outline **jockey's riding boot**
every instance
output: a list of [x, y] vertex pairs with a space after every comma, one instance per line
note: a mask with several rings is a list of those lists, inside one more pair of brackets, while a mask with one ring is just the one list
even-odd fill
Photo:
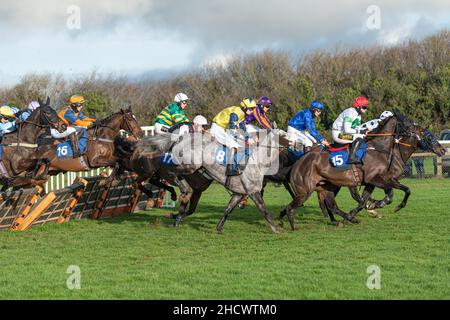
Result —
[[[229, 157], [228, 159], [233, 159], [232, 162], [233, 163], [227, 163], [226, 170], [226, 176], [233, 176], [238, 175], [240, 174], [237, 159], [237, 150], [233, 148], [231, 148], [229, 153]], [[226, 161], [229, 162], [228, 160]]]
[[75, 132], [69, 135], [69, 136], [72, 146], [73, 154], [73, 158], [76, 158], [81, 156], [85, 153], [83, 152], [81, 152], [79, 146], [79, 141], [77, 132]]
[[227, 164], [226, 169], [226, 176], [235, 176], [240, 174], [238, 169], [239, 169], [238, 167], [233, 164]]
[[361, 138], [357, 138], [352, 144], [349, 155], [348, 162], [350, 164], [362, 164], [362, 161], [359, 160], [357, 156], [357, 152], [359, 149], [361, 145], [363, 140]]
[[[240, 175], [243, 171], [244, 171], [248, 162], [250, 155], [250, 150], [247, 146], [244, 152], [244, 159], [241, 164], [238, 165]], [[239, 162], [236, 158], [236, 163]]]

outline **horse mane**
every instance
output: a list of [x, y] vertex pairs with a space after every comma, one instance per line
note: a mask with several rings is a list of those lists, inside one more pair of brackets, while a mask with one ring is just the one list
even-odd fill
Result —
[[174, 143], [172, 139], [172, 134], [160, 134], [158, 135], [145, 137], [138, 142], [137, 146], [140, 150], [151, 151], [155, 151], [155, 149], [164, 152], [170, 150], [170, 149]]
[[116, 116], [120, 111], [116, 111], [118, 112], [113, 113], [106, 117], [100, 120], [98, 120], [98, 123], [102, 125], [104, 125], [110, 121], [112, 117]]

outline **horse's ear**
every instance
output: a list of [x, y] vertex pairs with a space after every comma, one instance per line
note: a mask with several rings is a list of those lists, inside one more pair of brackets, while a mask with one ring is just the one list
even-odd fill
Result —
[[131, 105], [129, 105], [126, 111], [128, 112], [132, 112], [132, 110]]
[[47, 98], [45, 105], [48, 106], [50, 105], [50, 98], [48, 95]]
[[120, 111], [123, 115], [125, 112], [121, 107]]
[[41, 107], [43, 104], [42, 99], [41, 101], [40, 97], [38, 97], [38, 102]]
[[395, 117], [402, 122], [405, 122], [406, 121], [406, 117], [402, 114], [398, 108], [394, 108], [393, 112]]

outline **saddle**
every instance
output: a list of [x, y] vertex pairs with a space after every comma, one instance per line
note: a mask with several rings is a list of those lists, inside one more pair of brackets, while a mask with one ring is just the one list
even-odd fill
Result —
[[251, 153], [251, 152], [250, 148], [246, 148], [243, 152], [243, 150], [238, 150], [236, 156], [235, 154], [236, 159], [229, 159], [230, 153], [231, 155], [231, 150], [224, 145], [223, 145], [216, 147], [215, 158], [215, 162], [223, 166], [227, 166], [227, 164], [232, 164], [235, 160], [237, 164], [241, 164], [244, 160], [246, 157], [250, 157]]
[[[352, 166], [348, 162], [349, 156], [352, 143], [347, 144], [343, 144], [333, 143], [328, 149], [330, 156], [330, 162], [331, 166], [335, 168], [348, 169]], [[357, 153], [358, 160], [362, 160], [365, 155], [366, 151], [365, 144], [357, 151], [356, 155]]]

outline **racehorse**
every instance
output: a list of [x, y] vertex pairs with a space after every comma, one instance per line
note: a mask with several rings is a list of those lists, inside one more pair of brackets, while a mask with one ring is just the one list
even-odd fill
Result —
[[[385, 197], [380, 200], [373, 199], [371, 196], [367, 201], [366, 208], [369, 212], [377, 217], [379, 214], [375, 210], [375, 209], [384, 207], [392, 203], [393, 199], [393, 188], [384, 189]], [[437, 154], [439, 153], [439, 144], [437, 140], [431, 132], [427, 129], [423, 129], [424, 138], [419, 141], [419, 146], [421, 150], [426, 151], [431, 151]], [[407, 186], [400, 184], [398, 188], [405, 192], [404, 200], [395, 208], [394, 212], [397, 212], [406, 206], [407, 199], [411, 193], [409, 188]], [[363, 199], [358, 192], [357, 188], [349, 188], [351, 192], [352, 196], [358, 203], [364, 200]], [[397, 180], [401, 178], [404, 172], [404, 166], [398, 166], [395, 168], [396, 178]], [[404, 158], [408, 158], [409, 160], [410, 155], [405, 154]], [[408, 119], [405, 121], [409, 121]]]
[[35, 155], [38, 147], [37, 143], [38, 137], [53, 128], [60, 132], [65, 131], [67, 127], [64, 121], [59, 118], [55, 110], [50, 107], [50, 99], [49, 96], [44, 104], [39, 98], [40, 107], [33, 111], [27, 120], [23, 121], [16, 120], [17, 130], [11, 133], [5, 134], [2, 139], [1, 146], [3, 150], [1, 159], [6, 171], [1, 173], [3, 186], [2, 192], [12, 186], [15, 189], [28, 186], [41, 185], [46, 182], [38, 178], [35, 174], [31, 172], [36, 166], [38, 159]]
[[[172, 201], [177, 201], [176, 192], [172, 186], [177, 184], [172, 173], [173, 165], [165, 163], [160, 159], [165, 155], [162, 151], [154, 151], [149, 153], [144, 150], [148, 150], [145, 139], [137, 142], [118, 136], [115, 140], [115, 153], [118, 159], [120, 170], [116, 173], [120, 175], [125, 170], [134, 172], [139, 176], [136, 180], [137, 187], [149, 197], [153, 196], [152, 191], [144, 187], [141, 182], [148, 180], [152, 184], [170, 192]], [[182, 176], [192, 189], [191, 193], [184, 193], [180, 198], [179, 214], [170, 216], [174, 219], [174, 226], [179, 225], [183, 216], [188, 216], [194, 213], [201, 196], [202, 192], [206, 190], [213, 181], [199, 172], [195, 172], [189, 175]], [[165, 180], [169, 185], [162, 183], [161, 179]], [[186, 211], [188, 204], [190, 208]]]
[[[431, 150], [439, 156], [445, 155], [445, 150], [435, 139], [433, 140], [427, 130], [410, 121], [397, 110], [394, 110], [394, 116], [384, 120], [375, 132], [370, 134], [367, 143], [367, 151], [363, 165], [353, 166], [350, 170], [339, 171], [330, 166], [329, 152], [321, 152], [317, 149], [307, 154], [292, 167], [291, 182], [297, 197], [280, 213], [280, 221], [287, 213], [292, 230], [295, 230], [294, 215], [294, 210], [308, 199], [312, 192], [316, 190], [327, 192], [325, 204], [330, 211], [340, 214], [344, 219], [355, 223], [359, 222], [355, 217], [356, 213], [363, 209], [375, 186], [384, 189], [396, 188], [404, 190], [404, 186], [398, 182], [399, 171], [402, 171], [407, 160], [420, 144], [424, 148]], [[358, 206], [347, 215], [340, 210], [335, 203], [335, 196], [341, 186], [355, 187], [361, 184], [366, 185], [361, 201]], [[410, 193], [406, 192], [405, 196], [400, 206], [405, 206]]]
[[42, 178], [47, 177], [47, 173], [53, 175], [63, 171], [71, 171], [75, 172], [82, 171], [87, 171], [95, 168], [104, 167], [115, 167], [117, 158], [114, 155], [114, 139], [120, 134], [120, 130], [123, 130], [137, 139], [143, 138], [144, 134], [137, 121], [131, 109], [124, 110], [122, 109], [102, 120], [98, 120], [89, 127], [86, 134], [87, 140], [87, 149], [86, 154], [80, 157], [76, 158], [69, 157], [65, 158], [57, 158], [57, 144], [63, 141], [58, 141], [51, 144], [46, 144], [39, 147], [38, 152], [38, 157], [47, 160], [46, 165], [38, 171]]

